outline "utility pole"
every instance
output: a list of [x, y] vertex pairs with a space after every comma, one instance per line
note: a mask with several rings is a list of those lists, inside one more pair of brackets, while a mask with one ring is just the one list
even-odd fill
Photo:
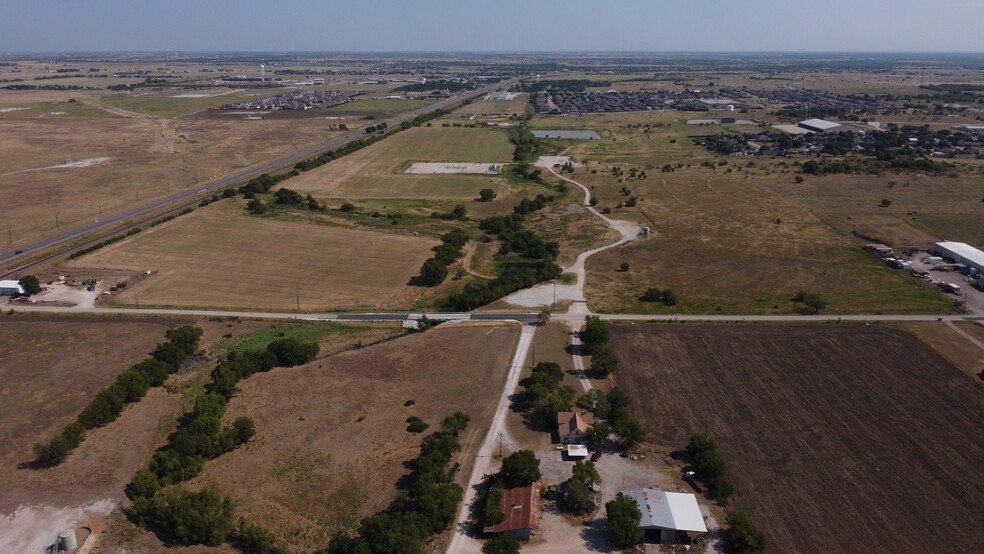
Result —
[[499, 452], [498, 457], [501, 458], [502, 456], [502, 438], [503, 434], [501, 433], [499, 433]]
[[12, 245], [12, 232], [9, 228], [8, 230], [8, 237], [9, 245]]
[[297, 311], [300, 311], [299, 294], [299, 281], [295, 281], [296, 291], [296, 293]]
[[56, 215], [55, 213], [54, 217], [56, 225], [56, 228], [59, 228], [60, 226], [57, 213]]

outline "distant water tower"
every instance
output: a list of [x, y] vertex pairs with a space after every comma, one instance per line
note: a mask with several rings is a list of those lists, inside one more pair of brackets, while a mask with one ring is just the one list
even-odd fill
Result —
[[262, 64], [260, 65], [261, 77], [265, 77], [265, 64]]

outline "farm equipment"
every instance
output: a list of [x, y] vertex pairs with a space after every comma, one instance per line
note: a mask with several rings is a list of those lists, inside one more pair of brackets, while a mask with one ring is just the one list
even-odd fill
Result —
[[692, 471], [685, 471], [683, 475], [685, 482], [686, 480], [696, 492], [700, 493], [704, 493], [707, 488], [705, 484], [697, 478], [696, 472]]

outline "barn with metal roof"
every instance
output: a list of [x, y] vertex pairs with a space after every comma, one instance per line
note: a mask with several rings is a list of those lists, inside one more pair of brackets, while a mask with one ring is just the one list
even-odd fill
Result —
[[984, 274], [984, 252], [965, 243], [948, 241], [945, 241], [936, 243], [935, 251], [937, 255], [953, 260], [956, 263], [965, 265], [969, 268], [972, 275]]
[[687, 493], [677, 493], [647, 488], [624, 490], [619, 493], [635, 500], [642, 514], [639, 527], [642, 533], [649, 531], [660, 531], [660, 538], [662, 543], [670, 543], [675, 542], [676, 532], [680, 531], [707, 532], [706, 526], [695, 496]]

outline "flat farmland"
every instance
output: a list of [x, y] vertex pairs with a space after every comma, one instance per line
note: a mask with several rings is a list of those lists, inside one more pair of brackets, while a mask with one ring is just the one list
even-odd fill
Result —
[[[286, 121], [268, 120], [181, 120], [138, 118], [56, 118], [0, 119], [0, 188], [5, 194], [3, 215], [0, 219], [0, 233], [5, 234], [4, 247], [17, 246], [71, 226], [110, 217], [113, 212], [191, 187], [214, 178], [326, 140], [340, 131], [330, 130], [330, 121], [311, 119]], [[110, 158], [103, 163], [82, 168], [37, 169], [57, 165], [66, 159], [81, 160], [98, 157]]]
[[431, 253], [430, 248], [439, 243], [435, 240], [373, 231], [307, 224], [252, 217], [244, 214], [240, 203], [226, 201], [145, 231], [129, 239], [69, 262], [72, 268], [111, 268], [137, 272], [152, 270], [155, 274], [116, 299], [116, 303], [169, 306], [197, 306], [236, 307], [272, 310], [296, 309], [299, 297], [302, 310], [406, 309], [411, 307], [421, 290], [407, 284]]
[[[461, 440], [464, 449], [453, 458], [464, 466], [457, 479], [459, 483], [468, 478], [476, 451], [493, 416], [520, 330], [517, 325], [462, 325], [413, 334], [385, 343], [340, 353], [297, 368], [278, 368], [239, 382], [240, 393], [231, 400], [226, 418], [246, 416], [254, 419], [258, 433], [246, 446], [208, 463], [203, 474], [195, 482], [210, 484], [236, 498], [238, 514], [271, 530], [295, 551], [309, 551], [326, 546], [331, 533], [339, 529], [354, 530], [360, 518], [384, 509], [395, 496], [397, 482], [409, 471], [405, 464], [418, 455], [421, 438], [439, 429], [440, 419], [455, 411], [464, 411], [472, 420]], [[416, 415], [431, 426], [424, 434], [408, 433], [405, 419]]]
[[482, 188], [491, 188], [505, 191], [504, 178], [474, 175], [423, 175], [402, 173], [412, 162], [474, 162], [505, 163], [512, 159], [512, 147], [504, 131], [487, 129], [417, 127], [396, 134], [380, 142], [291, 179], [285, 186], [303, 193], [310, 193], [318, 197], [355, 198], [474, 199]]
[[748, 512], [766, 534], [771, 552], [976, 552], [984, 538], [979, 523], [984, 504], [984, 482], [979, 465], [984, 458], [984, 393], [980, 384], [905, 331], [880, 326], [664, 325], [615, 325], [611, 341], [622, 362], [615, 381], [632, 399], [632, 410], [649, 431], [651, 441], [672, 450], [684, 448], [692, 431], [707, 431], [717, 439], [738, 492], [732, 503]]

